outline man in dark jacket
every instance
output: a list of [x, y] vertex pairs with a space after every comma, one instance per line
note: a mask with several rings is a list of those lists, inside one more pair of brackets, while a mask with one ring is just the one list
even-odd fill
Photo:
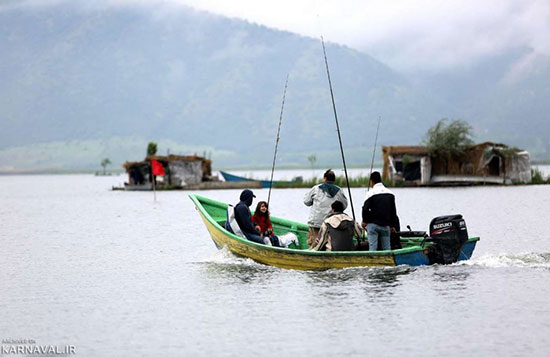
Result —
[[369, 250], [373, 251], [377, 250], [379, 239], [380, 241], [382, 250], [390, 250], [390, 232], [395, 229], [398, 224], [395, 202], [395, 195], [383, 185], [381, 181], [381, 177], [379, 172], [376, 171], [371, 174], [370, 181], [372, 188], [368, 193], [362, 209], [362, 226], [366, 227], [369, 244]]
[[241, 192], [240, 198], [240, 202], [235, 206], [234, 210], [235, 220], [239, 226], [242, 232], [248, 240], [258, 243], [263, 244], [267, 244], [271, 245], [268, 238], [265, 239], [260, 236], [258, 231], [255, 228], [252, 222], [252, 219], [249, 207], [252, 205], [253, 199], [256, 197], [250, 189], [246, 189]]

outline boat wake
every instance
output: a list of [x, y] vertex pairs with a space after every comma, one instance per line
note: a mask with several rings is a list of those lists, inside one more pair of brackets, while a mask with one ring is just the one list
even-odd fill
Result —
[[263, 267], [264, 265], [260, 264], [249, 258], [241, 257], [233, 254], [227, 247], [222, 247], [224, 248], [218, 250], [213, 254], [199, 261], [201, 263], [215, 264], [222, 265], [234, 265], [256, 267]]
[[199, 261], [199, 264], [202, 264], [210, 274], [220, 277], [239, 280], [247, 283], [252, 281], [261, 282], [267, 281], [276, 274], [280, 272], [278, 268], [271, 266], [260, 264], [249, 258], [237, 256], [230, 252], [226, 247], [217, 251], [213, 254]]
[[509, 253], [502, 253], [498, 255], [485, 255], [466, 261], [459, 262], [460, 264], [465, 265], [481, 266], [495, 268], [511, 267], [528, 268], [550, 269], [550, 253], [540, 253], [528, 252], [526, 253], [511, 254]]
[[[541, 253], [527, 252], [518, 254], [504, 253], [496, 255], [485, 255], [465, 261], [458, 262], [458, 265], [480, 266], [494, 268], [504, 268], [508, 267], [542, 269], [550, 269], [550, 253]], [[265, 265], [258, 263], [251, 259], [237, 256], [230, 252], [226, 247], [217, 251], [213, 254], [199, 261], [200, 263], [204, 263], [220, 265], [225, 265], [260, 268], [265, 268]], [[326, 272], [337, 271], [351, 273], [357, 270], [371, 270], [378, 274], [388, 273], [395, 274], [408, 273], [415, 270], [415, 267], [402, 266], [397, 267], [359, 267], [340, 269], [331, 269]]]

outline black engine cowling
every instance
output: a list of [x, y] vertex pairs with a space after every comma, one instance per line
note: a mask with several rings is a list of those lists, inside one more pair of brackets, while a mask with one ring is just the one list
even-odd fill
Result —
[[430, 264], [450, 264], [458, 261], [462, 247], [468, 239], [468, 235], [465, 221], [460, 214], [455, 215], [442, 216], [432, 219], [430, 225], [430, 240], [436, 244], [430, 246], [428, 255], [430, 260]]

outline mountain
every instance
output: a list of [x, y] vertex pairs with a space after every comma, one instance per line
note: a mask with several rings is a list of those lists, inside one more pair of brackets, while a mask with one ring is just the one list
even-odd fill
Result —
[[474, 65], [434, 74], [418, 73], [411, 80], [420, 88], [428, 92], [436, 93], [440, 99], [448, 103], [449, 116], [464, 119], [473, 126], [478, 138], [482, 140], [497, 141], [527, 149], [538, 159], [550, 159], [550, 141], [547, 134], [550, 130], [550, 124], [548, 120], [550, 109], [550, 88], [547, 84], [550, 80], [550, 57], [536, 53], [530, 48], [519, 48], [486, 58]]
[[[103, 157], [110, 157], [114, 163], [142, 158], [145, 147], [138, 151], [134, 145], [152, 140], [172, 147], [159, 146], [160, 151], [210, 152], [216, 166], [245, 165], [269, 165], [272, 157], [286, 75], [289, 74], [278, 158], [279, 164], [307, 164], [307, 156], [315, 153], [319, 164], [339, 163], [340, 155], [322, 48], [319, 40], [272, 29], [245, 21], [218, 16], [175, 4], [122, 5], [104, 1], [90, 3], [59, 1], [46, 5], [5, 2], [0, 10], [0, 169], [58, 168], [63, 169], [96, 167]], [[542, 135], [549, 125], [544, 119], [549, 105], [545, 79], [550, 77], [548, 70], [512, 84], [500, 85], [506, 69], [487, 77], [482, 68], [453, 75], [406, 77], [368, 55], [338, 44], [326, 43], [327, 55], [344, 146], [350, 164], [369, 164], [377, 121], [381, 118], [379, 144], [418, 144], [429, 127], [442, 117], [460, 118], [472, 123], [479, 138], [536, 149], [539, 156], [550, 155], [548, 139]], [[522, 132], [516, 128], [529, 128], [531, 123], [544, 126]], [[480, 78], [490, 78], [484, 87], [479, 85]], [[474, 87], [473, 93], [464, 90]]]

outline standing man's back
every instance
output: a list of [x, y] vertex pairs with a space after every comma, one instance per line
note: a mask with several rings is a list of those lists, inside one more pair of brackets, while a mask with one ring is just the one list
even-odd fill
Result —
[[380, 240], [382, 250], [390, 250], [390, 233], [392, 229], [395, 230], [398, 220], [396, 210], [394, 194], [382, 184], [380, 173], [376, 171], [371, 174], [370, 181], [372, 188], [368, 193], [362, 209], [362, 227], [366, 226], [369, 244], [369, 251], [376, 251]]
[[335, 201], [339, 201], [343, 203], [345, 209], [347, 206], [347, 199], [340, 187], [334, 184], [335, 178], [335, 173], [330, 169], [324, 172], [323, 183], [316, 185], [308, 192], [304, 198], [304, 204], [307, 206], [311, 206], [308, 222], [309, 229], [307, 239], [308, 244], [311, 246], [317, 237], [321, 226], [325, 218], [330, 214], [332, 209], [331, 206]]

